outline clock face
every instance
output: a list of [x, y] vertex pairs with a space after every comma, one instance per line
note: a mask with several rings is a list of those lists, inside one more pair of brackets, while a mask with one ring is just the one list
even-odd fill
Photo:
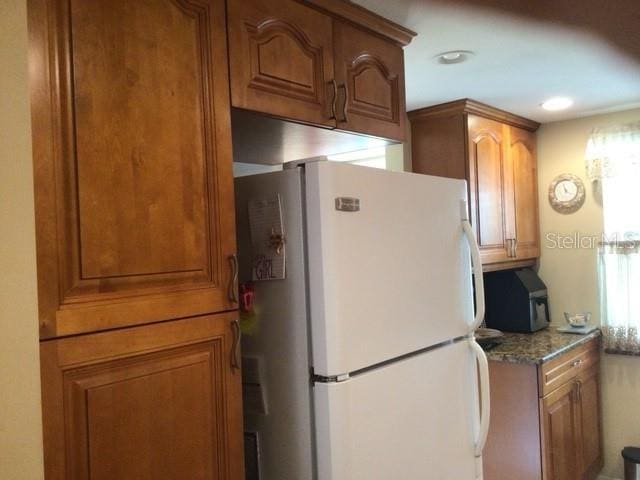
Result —
[[573, 182], [569, 180], [563, 180], [556, 185], [554, 192], [556, 199], [561, 202], [567, 202], [572, 200], [576, 197], [578, 193], [578, 189], [577, 185]]
[[583, 184], [579, 177], [571, 174], [563, 174], [558, 176], [551, 182], [548, 193], [549, 195], [549, 201], [553, 209], [560, 213], [567, 214], [575, 212], [583, 205], [585, 198], [585, 189]]

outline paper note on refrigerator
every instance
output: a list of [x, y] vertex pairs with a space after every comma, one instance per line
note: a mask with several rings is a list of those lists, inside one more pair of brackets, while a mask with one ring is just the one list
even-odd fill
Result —
[[256, 281], [281, 279], [285, 279], [285, 234], [283, 226], [281, 201], [280, 196], [277, 195], [273, 197], [260, 199], [253, 199], [248, 202], [248, 209], [252, 249], [252, 280]]

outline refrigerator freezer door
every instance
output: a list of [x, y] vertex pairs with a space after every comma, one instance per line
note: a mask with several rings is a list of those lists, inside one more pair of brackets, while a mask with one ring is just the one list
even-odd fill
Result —
[[[473, 310], [469, 248], [462, 229], [460, 203], [467, 198], [466, 181], [431, 176], [394, 172], [333, 162], [318, 162], [306, 166], [307, 233], [313, 360], [313, 367], [318, 375], [331, 376], [353, 371], [454, 338], [467, 335], [473, 319]], [[358, 200], [358, 209], [339, 209], [345, 202], [352, 206]]]
[[478, 401], [475, 356], [468, 341], [461, 341], [361, 374], [343, 383], [315, 384], [314, 389], [318, 480], [351, 480], [356, 479], [379, 480], [399, 479], [406, 480], [473, 480], [477, 478], [474, 444], [477, 430], [477, 417]]

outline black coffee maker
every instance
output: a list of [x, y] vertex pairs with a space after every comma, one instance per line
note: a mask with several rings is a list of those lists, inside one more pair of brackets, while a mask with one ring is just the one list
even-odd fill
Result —
[[484, 274], [486, 309], [486, 314], [485, 318], [487, 327], [509, 332], [515, 332], [530, 333], [547, 327], [550, 322], [547, 289], [540, 277], [530, 268], [493, 272]]

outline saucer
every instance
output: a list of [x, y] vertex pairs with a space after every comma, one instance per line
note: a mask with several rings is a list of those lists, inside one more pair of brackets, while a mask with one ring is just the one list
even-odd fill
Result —
[[582, 334], [582, 335], [590, 333], [598, 329], [597, 325], [587, 325], [580, 327], [575, 327], [568, 325], [557, 328], [557, 332], [566, 333]]

